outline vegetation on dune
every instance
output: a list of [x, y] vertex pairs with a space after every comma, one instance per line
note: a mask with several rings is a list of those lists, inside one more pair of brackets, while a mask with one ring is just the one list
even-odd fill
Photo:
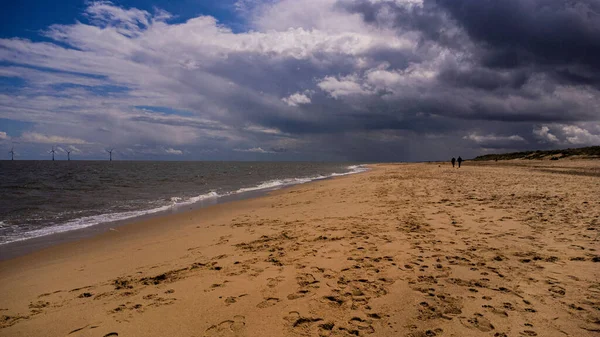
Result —
[[577, 156], [583, 158], [596, 159], [600, 159], [600, 146], [590, 146], [592, 147], [575, 148], [540, 151], [542, 150], [509, 153], [501, 154], [489, 154], [476, 157], [472, 160], [479, 161], [500, 160], [523, 159], [528, 159], [532, 160], [537, 159], [553, 159], [555, 160], [568, 157]]

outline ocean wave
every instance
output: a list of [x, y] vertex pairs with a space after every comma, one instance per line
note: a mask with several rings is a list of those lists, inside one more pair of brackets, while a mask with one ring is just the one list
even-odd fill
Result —
[[219, 196], [214, 192], [201, 195], [182, 201], [176, 202], [182, 198], [176, 197], [171, 198], [172, 204], [162, 206], [150, 209], [102, 214], [92, 216], [88, 216], [72, 220], [62, 224], [53, 225], [38, 229], [25, 232], [11, 234], [1, 238], [0, 244], [4, 244], [55, 234], [81, 229], [100, 224], [120, 221], [170, 210], [197, 203], [204, 200], [217, 198]]
[[[100, 224], [121, 221], [151, 214], [172, 210], [210, 200], [216, 202], [217, 198], [256, 191], [265, 191], [278, 189], [283, 187], [307, 183], [308, 182], [364, 172], [368, 170], [364, 165], [354, 165], [347, 167], [348, 172], [338, 173], [301, 178], [291, 178], [266, 181], [254, 186], [244, 187], [231, 192], [219, 194], [214, 191], [186, 199], [181, 197], [173, 197], [169, 198], [170, 204], [150, 209], [122, 212], [101, 214], [92, 216], [88, 216], [72, 220], [62, 224], [51, 225], [40, 229], [17, 233], [12, 233], [6, 236], [0, 237], [0, 245], [55, 234], [86, 228]], [[7, 224], [0, 222], [3, 227]]]
[[268, 190], [281, 188], [283, 187], [295, 185], [302, 184], [313, 181], [326, 179], [334, 177], [342, 176], [364, 172], [368, 170], [364, 165], [347, 166], [348, 172], [340, 173], [334, 173], [327, 175], [321, 175], [309, 177], [301, 178], [293, 178], [279, 179], [267, 181], [255, 186], [251, 187], [241, 188], [232, 193], [236, 194], [254, 191]]

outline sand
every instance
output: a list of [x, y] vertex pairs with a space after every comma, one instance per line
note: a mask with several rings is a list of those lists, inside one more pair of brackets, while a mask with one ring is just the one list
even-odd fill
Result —
[[459, 170], [444, 164], [377, 165], [367, 173], [311, 183], [277, 191], [265, 197], [223, 204], [187, 213], [159, 217], [124, 226], [90, 239], [64, 244], [0, 263], [0, 336], [389, 336], [600, 336], [600, 161], [513, 161], [477, 164], [468, 162]]

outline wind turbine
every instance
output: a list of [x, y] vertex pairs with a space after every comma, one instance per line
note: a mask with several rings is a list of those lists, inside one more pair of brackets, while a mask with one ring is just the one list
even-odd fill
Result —
[[48, 153], [52, 153], [52, 161], [56, 160], [55, 159], [55, 154], [56, 150], [55, 152], [54, 147], [52, 147], [52, 150]]
[[14, 153], [14, 148], [13, 146], [9, 152], [11, 155], [11, 161], [14, 161], [14, 157], [15, 151]]
[[109, 161], [112, 161], [112, 154], [114, 150], [115, 149], [109, 149], [111, 150], [106, 150], [109, 154]]
[[70, 154], [72, 151], [73, 150], [69, 151], [66, 151], [68, 156], [68, 161], [70, 161]]

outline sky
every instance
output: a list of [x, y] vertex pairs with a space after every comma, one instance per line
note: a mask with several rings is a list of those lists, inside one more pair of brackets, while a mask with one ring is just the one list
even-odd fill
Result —
[[49, 159], [52, 146], [60, 160], [70, 151], [72, 159], [108, 159], [107, 149], [114, 149], [113, 158], [120, 160], [303, 160], [332, 161], [425, 161], [515, 151], [600, 145], [600, 0], [206, 0], [154, 1], [23, 0], [4, 3], [0, 15], [0, 144], [2, 160], [13, 147], [17, 159]]

